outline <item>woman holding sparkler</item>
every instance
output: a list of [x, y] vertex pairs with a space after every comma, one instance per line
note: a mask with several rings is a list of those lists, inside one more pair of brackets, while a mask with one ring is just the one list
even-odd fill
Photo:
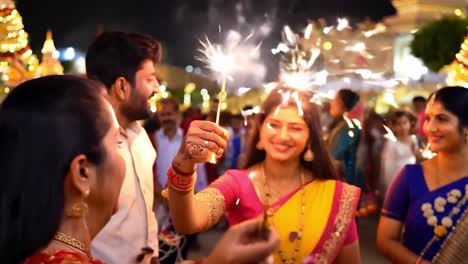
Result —
[[193, 233], [205, 230], [217, 223], [225, 213], [230, 225], [263, 215], [266, 220], [266, 224], [277, 231], [280, 237], [281, 245], [274, 255], [275, 263], [360, 263], [359, 246], [354, 216], [360, 192], [358, 188], [337, 180], [329, 155], [322, 139], [318, 107], [310, 102], [311, 98], [307, 93], [290, 88], [280, 87], [271, 92], [263, 104], [261, 113], [257, 115], [257, 124], [251, 142], [252, 147], [247, 157], [247, 168], [243, 170], [230, 170], [204, 190], [194, 196], [195, 169], [196, 163], [209, 161], [212, 151], [219, 157], [223, 153], [228, 136], [227, 132], [213, 123], [195, 120], [188, 131], [185, 143], [174, 159], [172, 167], [168, 170], [169, 202], [174, 225], [179, 233]]
[[466, 248], [468, 241], [468, 115], [466, 104], [468, 100], [468, 89], [461, 87], [446, 87], [432, 94], [426, 107], [425, 114], [425, 120], [423, 128], [433, 151], [437, 152], [437, 156], [416, 165], [406, 165], [399, 175], [393, 179], [386, 196], [378, 229], [377, 238], [377, 244], [381, 252], [394, 263], [417, 263], [448, 263], [453, 264], [466, 263], [468, 255]]
[[[0, 186], [0, 263], [47, 264], [103, 264], [98, 260], [91, 257], [90, 246], [91, 241], [113, 215], [119, 193], [125, 175], [125, 165], [119, 151], [123, 146], [119, 137], [119, 126], [111, 106], [106, 100], [104, 86], [91, 80], [66, 75], [42, 77], [22, 83], [7, 97], [0, 109], [0, 178], [2, 182]], [[267, 256], [278, 246], [279, 241], [275, 232], [265, 233], [261, 227], [261, 221], [253, 220], [235, 226], [228, 230], [216, 247], [202, 263], [255, 263]], [[150, 263], [141, 256], [135, 259], [132, 263]]]

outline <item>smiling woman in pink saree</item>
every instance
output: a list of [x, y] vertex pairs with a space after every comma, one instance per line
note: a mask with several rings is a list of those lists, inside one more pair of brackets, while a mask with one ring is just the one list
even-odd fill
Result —
[[281, 241], [281, 246], [274, 254], [274, 263], [360, 263], [359, 246], [354, 216], [360, 192], [358, 188], [337, 180], [329, 155], [322, 140], [318, 106], [310, 102], [309, 95], [301, 91], [282, 87], [272, 91], [263, 104], [262, 109], [263, 113], [258, 115], [256, 130], [253, 136], [246, 170], [229, 170], [206, 189], [194, 195], [193, 188], [195, 163], [207, 161], [213, 152], [220, 156], [224, 148], [227, 135], [222, 129], [209, 122], [194, 122], [188, 132], [185, 145], [174, 159], [173, 164], [168, 173], [169, 193], [169, 203], [175, 227], [181, 233], [193, 233], [203, 231], [214, 225], [226, 214], [230, 226], [249, 219], [265, 215], [269, 226], [277, 231]]

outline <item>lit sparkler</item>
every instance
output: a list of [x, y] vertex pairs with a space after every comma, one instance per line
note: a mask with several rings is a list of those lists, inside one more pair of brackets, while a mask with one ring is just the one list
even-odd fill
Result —
[[[216, 73], [220, 74], [222, 80], [221, 89], [218, 95], [219, 102], [216, 117], [216, 124], [219, 124], [221, 108], [225, 101], [227, 95], [226, 88], [227, 79], [233, 80], [231, 73], [239, 69], [239, 67], [242, 67], [240, 61], [247, 59], [258, 54], [261, 43], [258, 44], [253, 50], [249, 50], [249, 54], [240, 54], [239, 50], [243, 50], [241, 46], [253, 36], [253, 32], [246, 37], [243, 41], [239, 34], [235, 34], [227, 45], [214, 44], [205, 35], [205, 41], [200, 41], [202, 48], [199, 50], [203, 56], [196, 58], [207, 64], [207, 67]], [[210, 163], [216, 163], [216, 154], [212, 152]]]
[[[300, 44], [301, 38], [291, 30], [290, 26], [285, 26], [283, 30], [283, 42], [278, 45], [277, 48], [272, 50], [272, 54], [281, 54], [281, 67], [280, 80], [287, 86], [303, 90], [316, 85], [323, 85], [326, 81], [328, 75], [327, 71], [318, 69], [316, 62], [322, 53], [319, 45], [306, 49]], [[304, 33], [303, 39], [310, 39], [313, 32], [313, 25], [309, 24], [305, 30]]]

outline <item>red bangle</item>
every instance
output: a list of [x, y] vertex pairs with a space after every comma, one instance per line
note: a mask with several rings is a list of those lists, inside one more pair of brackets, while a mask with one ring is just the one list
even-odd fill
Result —
[[178, 191], [183, 192], [191, 191], [195, 185], [196, 177], [194, 177], [192, 173], [191, 176], [184, 176], [177, 174], [174, 170], [172, 166], [170, 166], [167, 173], [168, 179], [168, 185], [172, 188]]

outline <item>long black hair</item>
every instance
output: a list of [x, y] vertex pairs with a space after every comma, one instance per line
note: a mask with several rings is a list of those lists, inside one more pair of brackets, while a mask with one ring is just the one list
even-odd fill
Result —
[[3, 103], [0, 110], [0, 260], [4, 263], [18, 263], [47, 245], [59, 227], [64, 211], [64, 182], [71, 160], [79, 154], [85, 154], [90, 162], [99, 165], [105, 157], [101, 142], [111, 125], [104, 106], [104, 90], [96, 88], [102, 85], [93, 81], [73, 76], [49, 76], [25, 82], [13, 90]]
[[[315, 158], [309, 162], [304, 160], [302, 155], [300, 156], [302, 166], [313, 173], [315, 178], [322, 179], [338, 179], [333, 167], [330, 156], [326, 148], [325, 142], [323, 140], [319, 114], [320, 110], [316, 104], [311, 102], [311, 95], [306, 92], [287, 87], [278, 87], [270, 92], [270, 93], [263, 103], [261, 109], [261, 113], [255, 116], [257, 118], [255, 124], [254, 132], [249, 143], [250, 147], [247, 154], [247, 168], [255, 164], [257, 164], [265, 160], [266, 152], [255, 148], [256, 144], [260, 139], [260, 129], [267, 116], [282, 104], [297, 105], [296, 99], [291, 96], [285, 103], [283, 95], [287, 93], [291, 94], [297, 92], [299, 101], [300, 101], [304, 113], [303, 117], [309, 129], [309, 142]], [[302, 154], [305, 152], [307, 148], [305, 148]]]

